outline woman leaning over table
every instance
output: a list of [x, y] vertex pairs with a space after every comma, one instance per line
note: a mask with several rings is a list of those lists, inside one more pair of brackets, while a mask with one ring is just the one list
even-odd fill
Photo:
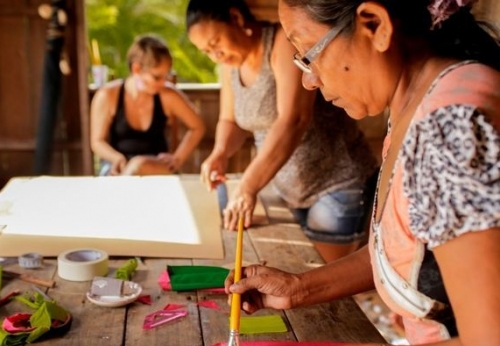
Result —
[[[187, 97], [166, 81], [172, 66], [172, 58], [168, 48], [162, 39], [150, 34], [137, 37], [129, 49], [127, 56], [130, 72], [127, 78], [107, 83], [96, 92], [91, 105], [91, 149], [101, 160], [100, 175], [143, 175], [175, 173], [182, 165], [201, 140], [205, 131], [204, 123], [194, 109]], [[186, 125], [187, 130], [175, 151], [170, 153], [165, 135], [165, 130], [170, 117], [176, 117]]]
[[349, 118], [343, 110], [328, 104], [318, 92], [305, 90], [301, 84], [301, 73], [288, 58], [295, 50], [286, 38], [280, 25], [256, 21], [243, 0], [191, 0], [187, 9], [187, 29], [190, 40], [214, 61], [222, 65], [221, 107], [213, 151], [203, 163], [201, 171], [202, 179], [210, 190], [224, 180], [228, 160], [242, 145], [246, 137], [245, 130], [253, 133], [258, 153], [246, 169], [236, 190], [224, 211], [226, 229], [236, 229], [238, 216], [245, 216], [246, 227], [250, 226], [258, 192], [270, 182], [301, 223], [305, 232], [326, 261], [339, 258], [355, 250], [365, 230], [376, 178], [376, 161], [355, 121]]
[[242, 309], [250, 313], [262, 308], [293, 308], [336, 299], [375, 288], [391, 309], [403, 316], [407, 339], [414, 345], [433, 345], [500, 346], [500, 66], [500, 47], [492, 37], [478, 26], [471, 14], [470, 1], [381, 0], [375, 1], [347, 0], [279, 0], [280, 19], [286, 34], [299, 51], [293, 58], [303, 71], [303, 85], [310, 90], [320, 88], [325, 98], [346, 110], [351, 117], [358, 119], [379, 113], [387, 106], [390, 110], [390, 126], [383, 152], [384, 161], [377, 194], [369, 244], [352, 255], [299, 275], [261, 266], [249, 266], [244, 271], [245, 278], [232, 286], [232, 274], [226, 281], [226, 291], [244, 294]]

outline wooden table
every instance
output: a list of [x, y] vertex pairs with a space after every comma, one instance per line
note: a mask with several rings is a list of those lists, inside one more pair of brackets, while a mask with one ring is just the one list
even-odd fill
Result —
[[[6, 269], [33, 274], [39, 277], [56, 281], [55, 288], [45, 290], [47, 294], [72, 313], [73, 321], [71, 328], [64, 337], [38, 342], [39, 345], [64, 346], [122, 345], [139, 346], [145, 345], [180, 346], [208, 346], [228, 340], [228, 315], [222, 311], [198, 306], [197, 302], [212, 300], [228, 311], [226, 295], [191, 292], [179, 293], [168, 291], [162, 291], [157, 281], [160, 274], [169, 265], [205, 265], [232, 266], [235, 250], [236, 232], [222, 231], [226, 257], [222, 260], [204, 260], [144, 258], [132, 280], [142, 284], [143, 293], [150, 294], [153, 301], [152, 305], [145, 305], [137, 302], [121, 308], [109, 308], [97, 306], [89, 302], [85, 296], [90, 287], [90, 282], [71, 282], [60, 279], [57, 273], [57, 259], [44, 259], [44, 268], [35, 271], [21, 268], [16, 264], [8, 265]], [[300, 272], [322, 264], [321, 258], [277, 199], [268, 190], [261, 194], [261, 203], [256, 210], [256, 220], [259, 224], [244, 233], [244, 264], [266, 261], [267, 265], [294, 272]], [[348, 298], [317, 306], [286, 311], [260, 311], [258, 315], [280, 313], [290, 330], [285, 333], [242, 335], [241, 340], [336, 341], [351, 342], [383, 342], [384, 340], [352, 299]], [[150, 330], [143, 330], [142, 325], [145, 315], [161, 309], [169, 303], [185, 304], [188, 310], [188, 316]], [[30, 284], [17, 280], [5, 281], [1, 293], [2, 297], [15, 289], [23, 291], [32, 290]], [[22, 311], [29, 311], [21, 304], [14, 301], [0, 308], [0, 318]], [[110, 273], [124, 263], [128, 258], [111, 258], [110, 263]]]

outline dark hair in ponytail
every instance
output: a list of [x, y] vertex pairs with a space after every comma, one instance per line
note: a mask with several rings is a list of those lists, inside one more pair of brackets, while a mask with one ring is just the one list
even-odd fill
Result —
[[[437, 54], [441, 56], [456, 58], [461, 60], [472, 59], [490, 66], [500, 71], [500, 48], [498, 35], [492, 27], [482, 22], [478, 22], [470, 12], [471, 7], [464, 7], [432, 29], [432, 19], [428, 7], [430, 0], [373, 0], [386, 8], [390, 15], [401, 36], [410, 40], [415, 39], [425, 39]], [[357, 8], [365, 0], [283, 0], [287, 6], [301, 8], [316, 22], [331, 26], [345, 26], [344, 34], [352, 33]]]
[[471, 13], [469, 8], [464, 7], [450, 17], [446, 20], [442, 22], [440, 27], [430, 31], [429, 36], [429, 40], [434, 51], [441, 56], [453, 57], [462, 60], [470, 59], [479, 61], [500, 71], [500, 47], [498, 39], [493, 28], [486, 23], [477, 21]]
[[211, 20], [229, 23], [231, 22], [231, 15], [230, 10], [235, 7], [242, 15], [245, 21], [253, 22], [255, 19], [248, 6], [244, 0], [216, 0], [212, 1], [208, 0], [190, 0], [186, 10], [186, 25], [187, 31], [193, 25], [204, 20]]

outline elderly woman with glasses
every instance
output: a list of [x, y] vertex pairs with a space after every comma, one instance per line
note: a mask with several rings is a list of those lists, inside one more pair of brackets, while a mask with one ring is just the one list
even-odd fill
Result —
[[336, 299], [376, 288], [385, 303], [403, 319], [407, 339], [411, 345], [453, 346], [500, 345], [500, 166], [500, 50], [498, 40], [476, 22], [471, 12], [471, 0], [372, 0], [279, 0], [280, 19], [287, 36], [299, 52], [292, 59], [303, 72], [303, 85], [310, 90], [320, 89], [327, 100], [345, 109], [350, 116], [357, 119], [377, 114], [387, 106], [390, 111], [390, 124], [383, 151], [383, 161], [374, 207], [369, 244], [348, 257], [304, 273], [291, 274], [262, 266], [249, 266], [244, 271], [245, 278], [233, 285], [231, 274], [226, 281], [226, 291], [243, 294], [242, 309], [250, 313], [262, 308], [294, 308]]
[[213, 189], [224, 180], [228, 159], [242, 146], [248, 130], [254, 136], [257, 154], [246, 169], [237, 188], [224, 211], [224, 224], [227, 229], [235, 229], [240, 216], [244, 216], [246, 228], [250, 226], [258, 192], [270, 182], [300, 222], [306, 234], [326, 261], [338, 258], [355, 250], [365, 233], [365, 227], [377, 169], [377, 162], [355, 122], [346, 115], [344, 111], [327, 103], [319, 93], [302, 88], [300, 72], [288, 57], [296, 51], [286, 38], [280, 25], [256, 21], [243, 0], [190, 0], [187, 10], [187, 28], [189, 39], [215, 62], [221, 64], [221, 108], [213, 151], [202, 165], [201, 176], [208, 189]]
[[[167, 83], [172, 64], [172, 60], [169, 50], [163, 40], [153, 35], [138, 36], [129, 49], [128, 56], [130, 75], [123, 80], [113, 80], [102, 87], [96, 92], [91, 105], [91, 147], [95, 155], [101, 159], [100, 175], [147, 175], [176, 173], [201, 140], [205, 131], [204, 123], [184, 94], [177, 90], [173, 84]], [[174, 152], [169, 151], [165, 130], [174, 117], [186, 124], [187, 130]]]

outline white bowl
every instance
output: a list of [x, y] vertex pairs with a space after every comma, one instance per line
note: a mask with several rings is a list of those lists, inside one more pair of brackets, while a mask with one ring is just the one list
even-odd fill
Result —
[[142, 287], [137, 283], [129, 281], [124, 282], [124, 284], [129, 286], [128, 289], [133, 292], [127, 295], [119, 296], [104, 296], [94, 295], [90, 293], [90, 290], [86, 295], [88, 300], [97, 305], [107, 307], [119, 307], [124, 306], [133, 302], [139, 297], [142, 291]]

